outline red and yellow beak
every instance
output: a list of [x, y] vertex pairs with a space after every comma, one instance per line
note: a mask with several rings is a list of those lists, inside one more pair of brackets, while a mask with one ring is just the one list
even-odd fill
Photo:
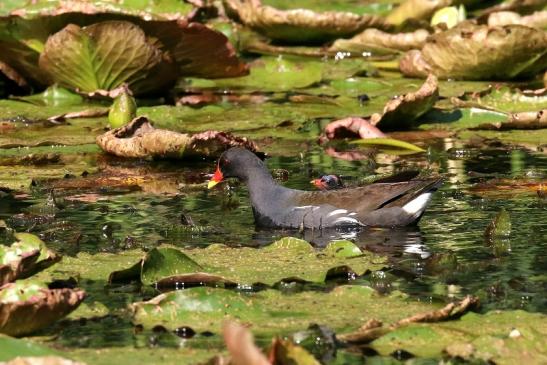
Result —
[[210, 189], [212, 188], [220, 182], [223, 181], [223, 175], [218, 166], [213, 176], [209, 182], [207, 186], [209, 190]]
[[322, 182], [321, 179], [314, 179], [309, 182], [318, 188], [321, 189], [321, 190], [326, 188]]

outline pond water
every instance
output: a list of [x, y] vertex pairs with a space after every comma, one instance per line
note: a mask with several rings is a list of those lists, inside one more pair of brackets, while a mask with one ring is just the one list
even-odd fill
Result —
[[[233, 181], [209, 192], [202, 184], [214, 168], [214, 161], [193, 162], [181, 167], [173, 162], [122, 162], [114, 159], [106, 163], [112, 170], [137, 171], [145, 166], [149, 174], [160, 173], [170, 178], [155, 183], [174, 184], [180, 193], [167, 195], [118, 190], [110, 188], [56, 189], [54, 205], [45, 188], [37, 187], [31, 197], [2, 207], [0, 217], [19, 231], [26, 230], [40, 235], [53, 248], [65, 255], [72, 256], [80, 252], [117, 252], [140, 247], [147, 250], [164, 243], [185, 247], [223, 243], [235, 246], [263, 246], [285, 235], [301, 237], [320, 247], [335, 238], [348, 238], [364, 249], [387, 256], [390, 264], [383, 272], [350, 279], [354, 285], [370, 285], [384, 292], [397, 289], [426, 301], [443, 301], [468, 294], [478, 295], [482, 301], [482, 310], [499, 309], [524, 309], [528, 311], [547, 311], [547, 298], [543, 295], [547, 284], [545, 278], [547, 239], [547, 201], [538, 197], [534, 188], [527, 188], [524, 182], [545, 175], [547, 168], [547, 155], [517, 148], [497, 147], [482, 148], [463, 146], [457, 139], [433, 140], [427, 154], [402, 157], [378, 154], [375, 159], [347, 161], [330, 157], [321, 148], [315, 147], [293, 157], [273, 157], [268, 159], [268, 166], [276, 176], [284, 176], [281, 183], [293, 188], [312, 189], [309, 180], [325, 173], [338, 173], [349, 185], [361, 183], [367, 176], [414, 168], [422, 170], [433, 169], [446, 176], [446, 181], [434, 198], [418, 227], [399, 229], [371, 229], [358, 232], [342, 232], [259, 230], [254, 225], [246, 188]], [[485, 228], [502, 207], [511, 215], [512, 228], [511, 237], [490, 242], [484, 237]], [[481, 188], [481, 184], [495, 178], [511, 179], [511, 187], [507, 190], [507, 182]], [[108, 297], [114, 302], [120, 299], [114, 290]], [[84, 201], [86, 196], [96, 197], [90, 202]], [[186, 225], [190, 219], [194, 226]]]

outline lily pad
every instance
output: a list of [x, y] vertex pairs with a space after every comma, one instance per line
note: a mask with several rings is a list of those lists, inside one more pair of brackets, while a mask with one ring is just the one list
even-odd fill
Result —
[[408, 300], [395, 296], [380, 296], [372, 288], [356, 286], [341, 286], [328, 293], [317, 291], [308, 291], [287, 295], [275, 290], [266, 290], [255, 293], [240, 293], [226, 289], [201, 287], [175, 291], [160, 295], [149, 301], [131, 304], [134, 322], [150, 327], [160, 324], [168, 328], [175, 328], [182, 325], [191, 327], [195, 331], [218, 331], [222, 322], [226, 319], [234, 319], [253, 323], [255, 335], [265, 337], [306, 328], [312, 323], [324, 323], [336, 331], [355, 329], [369, 318], [376, 316], [385, 321], [395, 320], [405, 315], [409, 315], [431, 309], [430, 305]]
[[[380, 269], [385, 265], [385, 261], [363, 252], [351, 242], [346, 241], [330, 243], [323, 252], [318, 252], [306, 241], [294, 238], [283, 238], [261, 249], [249, 248], [232, 248], [222, 245], [212, 245], [204, 249], [188, 249], [181, 251], [171, 248], [159, 248], [152, 251], [139, 263], [128, 269], [111, 273], [109, 282], [136, 280], [146, 284], [156, 283], [161, 286], [177, 283], [183, 284], [212, 283], [222, 283], [248, 285], [259, 283], [270, 285], [284, 281], [301, 281], [321, 283], [330, 275], [338, 275], [351, 272], [361, 275], [366, 271]], [[261, 266], [256, 266], [256, 262], [262, 262]], [[139, 272], [138, 265], [142, 268]]]
[[430, 72], [441, 78], [446, 79], [450, 78], [472, 80], [508, 80], [513, 78], [530, 76], [545, 69], [547, 65], [547, 35], [544, 31], [519, 25], [511, 25], [496, 27], [490, 27], [463, 23], [458, 26], [430, 37], [421, 51], [413, 50], [408, 52], [400, 61], [400, 69], [405, 76], [424, 77]]
[[19, 336], [31, 333], [47, 326], [66, 315], [78, 307], [85, 297], [85, 293], [81, 290], [63, 289], [48, 289], [45, 284], [28, 281], [19, 281], [14, 283], [10, 283], [0, 287], [0, 332], [13, 336]]
[[547, 332], [547, 320], [544, 314], [536, 313], [529, 313], [522, 311], [495, 311], [482, 315], [470, 313], [462, 317], [459, 321], [431, 324], [413, 324], [396, 330], [372, 342], [371, 346], [382, 355], [387, 355], [396, 350], [403, 350], [416, 356], [425, 357], [437, 356], [444, 350], [450, 350], [449, 346], [456, 344], [469, 344], [472, 350], [467, 354], [466, 358], [494, 362], [498, 364], [513, 364], [517, 362], [542, 362], [547, 361], [547, 353], [543, 345], [543, 339]]
[[270, 6], [262, 5], [260, 1], [238, 0], [225, 0], [224, 4], [231, 15], [239, 19], [246, 25], [272, 39], [289, 43], [319, 43], [328, 41], [333, 39], [351, 36], [368, 27], [384, 28], [386, 26], [382, 18], [367, 14], [359, 15], [353, 13], [328, 11], [319, 13], [306, 9], [279, 10]]
[[502, 11], [491, 13], [488, 17], [488, 26], [496, 26], [512, 24], [518, 24], [543, 29], [547, 29], [547, 10], [543, 10], [541, 11], [537, 11], [532, 14], [522, 16], [518, 13], [510, 11]]
[[41, 345], [35, 343], [31, 341], [22, 339], [17, 339], [7, 336], [0, 334], [0, 361], [7, 361], [19, 356], [42, 356], [55, 355], [59, 353], [54, 350]]

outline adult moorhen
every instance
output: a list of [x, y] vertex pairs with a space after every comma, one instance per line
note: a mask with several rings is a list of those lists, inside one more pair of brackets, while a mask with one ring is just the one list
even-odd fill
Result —
[[287, 188], [277, 184], [261, 160], [253, 153], [243, 148], [235, 147], [224, 152], [220, 157], [214, 174], [208, 185], [209, 189], [226, 178], [237, 178], [248, 186], [256, 225], [275, 228], [326, 228], [356, 226], [394, 227], [415, 224], [419, 221], [433, 193], [443, 181], [438, 177], [423, 179], [416, 179], [403, 182], [389, 183], [376, 183], [359, 187], [334, 190], [316, 191], [305, 191]]

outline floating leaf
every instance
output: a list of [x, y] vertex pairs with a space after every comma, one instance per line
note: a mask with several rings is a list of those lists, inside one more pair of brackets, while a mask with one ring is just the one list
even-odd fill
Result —
[[509, 213], [504, 209], [502, 208], [497, 215], [493, 219], [487, 227], [485, 231], [485, 235], [488, 239], [492, 239], [502, 237], [506, 237], [510, 235], [511, 231], [511, 221]]
[[16, 100], [20, 100], [32, 103], [36, 105], [45, 106], [64, 106], [79, 105], [83, 103], [83, 97], [67, 89], [61, 87], [56, 84], [54, 84], [41, 93], [28, 96], [20, 97], [12, 97]]
[[0, 334], [0, 361], [6, 361], [10, 360], [19, 356], [44, 356], [55, 355], [59, 353], [54, 350], [38, 344], [28, 340], [14, 338]]
[[[348, 241], [336, 241], [329, 243], [323, 251], [317, 253], [308, 242], [287, 236], [261, 249], [249, 248], [232, 248], [222, 245], [212, 245], [204, 249], [189, 249], [182, 251], [172, 248], [157, 248], [149, 253], [142, 264], [142, 271], [138, 272], [137, 264], [125, 270], [114, 272], [110, 275], [110, 282], [136, 280], [146, 284], [156, 283], [161, 286], [172, 286], [176, 283], [197, 284], [202, 283], [251, 285], [257, 283], [272, 285], [284, 280], [293, 281], [324, 282], [328, 276], [340, 275], [352, 272], [361, 274], [368, 270], [381, 269], [385, 262], [381, 259], [376, 260]], [[255, 262], [264, 262], [257, 267]]]
[[503, 11], [491, 13], [488, 17], [488, 26], [499, 26], [513, 24], [518, 24], [543, 29], [547, 29], [547, 10], [534, 12], [533, 14], [522, 16], [518, 13], [509, 11]]

